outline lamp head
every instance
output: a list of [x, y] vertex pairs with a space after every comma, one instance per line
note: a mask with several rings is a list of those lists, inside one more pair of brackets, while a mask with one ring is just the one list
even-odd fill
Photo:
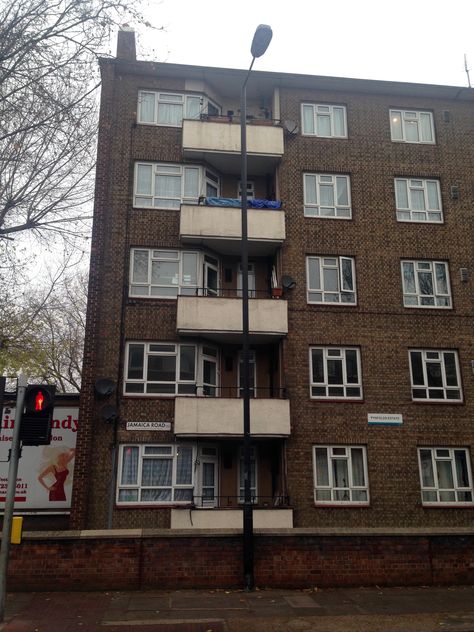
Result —
[[266, 51], [269, 45], [273, 34], [270, 25], [260, 24], [256, 29], [252, 42], [251, 49], [251, 53], [254, 59], [262, 56]]

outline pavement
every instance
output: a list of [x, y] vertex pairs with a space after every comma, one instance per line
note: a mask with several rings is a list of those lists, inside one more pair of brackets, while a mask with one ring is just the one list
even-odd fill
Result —
[[249, 593], [239, 590], [183, 590], [177, 591], [155, 590], [137, 591], [8, 593], [6, 603], [5, 621], [0, 626], [0, 632], [245, 632], [456, 632], [474, 632], [474, 586], [454, 586], [450, 587], [413, 587], [285, 590], [275, 589], [258, 589]]

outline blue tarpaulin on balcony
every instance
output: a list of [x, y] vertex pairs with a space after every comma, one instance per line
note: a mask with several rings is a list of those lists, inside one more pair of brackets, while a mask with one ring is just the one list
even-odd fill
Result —
[[[241, 199], [214, 197], [206, 197], [202, 200], [204, 204], [209, 206], [232, 207], [241, 208]], [[269, 209], [281, 209], [281, 201], [277, 200], [253, 199], [248, 199], [247, 204], [248, 208]]]

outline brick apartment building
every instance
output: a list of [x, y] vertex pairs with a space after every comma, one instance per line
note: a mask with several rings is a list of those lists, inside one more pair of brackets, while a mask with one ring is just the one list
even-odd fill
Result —
[[[253, 71], [248, 84], [249, 285], [250, 291], [252, 478], [256, 527], [392, 528], [468, 527], [473, 523], [474, 369], [473, 327], [474, 91], [464, 88], [298, 75]], [[71, 526], [86, 528], [151, 528], [242, 527], [242, 401], [240, 395], [241, 304], [240, 239], [240, 152], [239, 100], [244, 71], [136, 61], [133, 32], [121, 31], [116, 59], [101, 59], [102, 93], [86, 346]], [[117, 386], [115, 392], [103, 395], [96, 383], [106, 377]]]

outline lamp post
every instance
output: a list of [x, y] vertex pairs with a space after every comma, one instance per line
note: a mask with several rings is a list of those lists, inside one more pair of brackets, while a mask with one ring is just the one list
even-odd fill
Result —
[[272, 37], [272, 28], [267, 25], [258, 25], [253, 38], [251, 47], [252, 61], [241, 88], [240, 124], [241, 128], [241, 218], [242, 224], [241, 255], [242, 281], [242, 351], [243, 359], [242, 376], [243, 398], [243, 434], [244, 486], [243, 526], [243, 550], [244, 584], [247, 591], [253, 590], [254, 585], [253, 532], [253, 514], [251, 492], [251, 445], [250, 422], [250, 392], [249, 385], [250, 381], [249, 342], [249, 307], [248, 284], [248, 234], [247, 211], [247, 143], [246, 126], [247, 122], [246, 107], [246, 87], [255, 59], [263, 55], [268, 47]]

